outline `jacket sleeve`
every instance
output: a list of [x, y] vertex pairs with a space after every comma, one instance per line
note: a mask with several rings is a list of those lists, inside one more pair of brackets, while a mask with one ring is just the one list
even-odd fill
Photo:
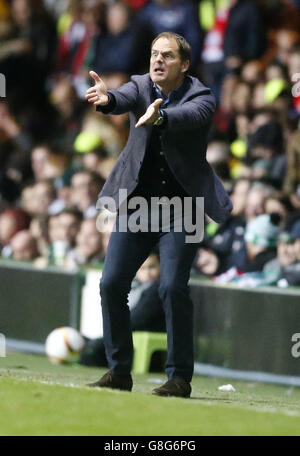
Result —
[[[132, 80], [122, 86], [118, 89], [114, 90], [109, 90], [108, 93], [114, 97], [112, 97], [115, 101], [115, 102], [102, 107], [98, 106], [96, 110], [104, 113], [105, 114], [122, 114], [133, 110], [138, 98], [138, 88], [136, 83]], [[110, 104], [112, 108], [110, 110]]]
[[192, 99], [177, 107], [164, 108], [164, 112], [167, 114], [166, 130], [186, 131], [190, 131], [209, 124], [214, 114], [216, 106], [215, 103], [215, 99], [208, 88], [206, 93], [197, 95]]

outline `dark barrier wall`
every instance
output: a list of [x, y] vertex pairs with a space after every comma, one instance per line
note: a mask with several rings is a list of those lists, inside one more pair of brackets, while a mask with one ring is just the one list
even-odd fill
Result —
[[68, 326], [79, 327], [79, 315], [81, 295], [81, 289], [83, 280], [80, 275], [56, 269], [39, 270], [29, 265], [12, 263], [0, 263], [0, 332], [8, 338], [36, 342], [44, 342], [48, 334], [54, 329], [60, 326]]
[[[293, 358], [291, 351], [293, 344], [292, 335], [300, 332], [300, 289], [291, 289], [283, 290], [275, 288], [245, 289], [234, 288], [230, 286], [218, 286], [209, 281], [192, 279], [190, 283], [195, 315], [195, 361], [234, 369], [275, 373], [296, 376], [300, 376], [300, 358]], [[57, 269], [40, 270], [27, 265], [0, 262], [0, 331], [9, 339], [43, 343], [48, 334], [56, 327], [69, 325], [79, 329], [81, 291], [84, 281], [82, 275]]]
[[274, 373], [300, 376], [300, 358], [294, 358], [291, 352], [292, 346], [296, 343], [291, 341], [292, 335], [300, 332], [300, 289], [288, 289], [284, 290], [270, 287], [257, 289], [242, 289], [216, 285], [205, 281], [191, 280], [191, 296], [194, 302], [195, 316], [195, 343], [196, 361], [235, 369], [270, 372]]

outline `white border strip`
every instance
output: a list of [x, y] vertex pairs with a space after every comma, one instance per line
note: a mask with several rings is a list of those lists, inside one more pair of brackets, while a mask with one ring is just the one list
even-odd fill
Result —
[[[208, 364], [200, 363], [194, 363], [194, 374], [211, 377], [216, 377], [227, 378], [235, 380], [250, 381], [255, 382], [268, 383], [298, 387], [300, 387], [300, 377], [277, 374], [255, 371], [244, 371], [220, 367]], [[21, 341], [13, 339], [6, 339], [6, 350], [19, 351], [26, 353], [31, 353], [45, 355], [45, 345], [41, 343], [25, 341]]]
[[228, 378], [238, 380], [243, 380], [257, 382], [278, 384], [279, 385], [286, 385], [291, 386], [300, 387], [300, 377], [277, 374], [255, 371], [244, 371], [220, 367], [208, 364], [199, 363], [195, 363], [194, 368], [194, 374], [212, 377], [217, 377]]
[[21, 340], [10, 339], [6, 338], [6, 351], [15, 351], [27, 353], [40, 354], [45, 355], [45, 346], [43, 343], [33, 342]]

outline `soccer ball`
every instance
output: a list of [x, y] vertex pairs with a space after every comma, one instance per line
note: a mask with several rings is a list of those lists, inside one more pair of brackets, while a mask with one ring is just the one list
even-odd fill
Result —
[[84, 346], [85, 342], [83, 338], [80, 333], [76, 330], [70, 327], [61, 327], [52, 331], [48, 336], [45, 343], [45, 348], [46, 354], [51, 362], [54, 364], [67, 364], [76, 361], [78, 357]]

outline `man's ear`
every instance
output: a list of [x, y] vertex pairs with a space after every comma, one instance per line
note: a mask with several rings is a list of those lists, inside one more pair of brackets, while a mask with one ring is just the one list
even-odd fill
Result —
[[189, 60], [185, 60], [187, 61], [182, 62], [182, 65], [181, 72], [184, 73], [187, 71], [190, 65], [190, 61]]

